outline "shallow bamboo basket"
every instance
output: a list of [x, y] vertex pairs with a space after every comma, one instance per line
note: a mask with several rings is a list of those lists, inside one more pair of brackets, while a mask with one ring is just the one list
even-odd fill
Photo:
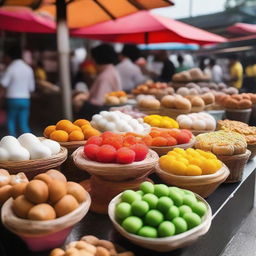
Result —
[[196, 194], [195, 195], [197, 199], [205, 204], [207, 208], [207, 212], [204, 217], [203, 215], [202, 222], [200, 225], [185, 232], [180, 234], [168, 237], [160, 238], [149, 238], [143, 237], [129, 233], [123, 229], [123, 227], [116, 221], [115, 216], [115, 210], [116, 206], [121, 200], [121, 193], [114, 198], [112, 200], [109, 205], [108, 212], [109, 217], [115, 228], [120, 234], [126, 238], [131, 242], [142, 247], [152, 250], [160, 252], [166, 252], [180, 248], [182, 248], [192, 244], [200, 237], [207, 233], [211, 225], [212, 217], [212, 213], [211, 208], [207, 202], [202, 198]]
[[251, 151], [251, 156], [250, 154], [249, 160], [253, 159], [256, 155], [256, 143], [254, 144], [247, 144], [247, 149]]
[[11, 198], [7, 201], [2, 205], [1, 218], [3, 224], [6, 228], [20, 237], [26, 243], [30, 250], [35, 251], [39, 251], [51, 249], [62, 245], [75, 224], [79, 222], [87, 213], [90, 207], [91, 203], [91, 199], [89, 193], [85, 192], [87, 193], [86, 199], [79, 207], [68, 214], [64, 216], [57, 218], [53, 220], [42, 221], [38, 221], [25, 219], [20, 218], [15, 215], [12, 209], [13, 199]]
[[170, 117], [176, 119], [176, 117], [182, 114], [187, 114], [191, 112], [191, 110], [174, 109], [172, 108], [164, 108], [164, 106], [161, 110], [161, 115], [169, 116]]
[[200, 134], [211, 132], [215, 131], [213, 130], [190, 130], [194, 136], [196, 136]]
[[226, 156], [216, 155], [218, 159], [224, 163], [228, 168], [230, 170], [230, 174], [226, 180], [225, 183], [233, 183], [241, 181], [243, 174], [244, 168], [251, 154], [252, 153], [248, 150], [246, 150], [246, 152], [242, 154], [230, 156]]
[[230, 120], [240, 121], [248, 124], [249, 122], [252, 110], [253, 109], [226, 109], [226, 118]]
[[61, 165], [67, 158], [67, 154], [68, 152], [66, 148], [62, 147], [59, 153], [48, 158], [43, 159], [39, 159], [20, 161], [0, 161], [0, 168], [2, 168], [8, 170], [10, 174], [16, 174], [20, 172], [24, 172], [29, 179], [33, 178], [37, 174], [45, 172], [47, 170], [55, 168], [59, 169]]
[[74, 164], [72, 156], [72, 153], [78, 148], [85, 145], [86, 144], [86, 140], [82, 141], [78, 141], [66, 142], [61, 142], [60, 145], [64, 147], [68, 150], [68, 156], [65, 162], [62, 164], [61, 169], [63, 173], [69, 181], [79, 182], [89, 177], [89, 174], [78, 169], [76, 165]]
[[162, 113], [162, 108], [156, 109], [146, 108], [140, 107], [138, 104], [136, 107], [139, 111], [140, 112], [141, 112], [147, 115], [161, 115]]
[[197, 176], [181, 176], [172, 174], [165, 171], [160, 168], [159, 164], [157, 164], [156, 167], [156, 173], [165, 184], [176, 186], [185, 189], [190, 190], [193, 192], [198, 194], [204, 198], [205, 198], [212, 194], [219, 186], [222, 183], [226, 180], [230, 173], [229, 169], [224, 165], [215, 173], [213, 174]]
[[103, 163], [95, 162], [97, 161], [92, 161], [85, 157], [83, 151], [83, 147], [79, 147], [73, 154], [73, 158], [75, 165], [79, 168], [88, 172], [92, 175], [94, 175], [106, 180], [115, 181], [122, 181], [130, 179], [134, 179], [140, 177], [154, 169], [157, 162], [159, 158], [156, 152], [149, 150], [147, 157], [143, 161], [135, 162], [128, 164]]
[[173, 146], [166, 146], [162, 147], [150, 146], [150, 149], [154, 150], [159, 156], [162, 156], [167, 154], [167, 153], [175, 148], [180, 148], [185, 149], [190, 148], [194, 146], [196, 140], [194, 136], [193, 136], [190, 141], [189, 143], [184, 144], [180, 144]]

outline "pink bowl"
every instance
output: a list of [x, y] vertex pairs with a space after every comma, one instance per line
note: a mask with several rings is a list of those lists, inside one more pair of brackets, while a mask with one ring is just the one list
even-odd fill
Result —
[[70, 213], [62, 217], [58, 218], [54, 220], [44, 221], [38, 221], [30, 220], [19, 218], [13, 214], [12, 207], [13, 199], [11, 198], [7, 201], [6, 201], [2, 207], [1, 217], [3, 225], [12, 232], [19, 236], [26, 244], [31, 251], [40, 251], [52, 249], [61, 246], [65, 241], [67, 237], [71, 231], [74, 225], [80, 221], [87, 213], [90, 207], [91, 203], [91, 199], [89, 193], [87, 193], [87, 199], [85, 202], [81, 203], [79, 207]]

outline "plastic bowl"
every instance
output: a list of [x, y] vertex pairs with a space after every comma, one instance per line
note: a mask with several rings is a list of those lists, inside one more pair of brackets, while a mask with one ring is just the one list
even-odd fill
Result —
[[31, 251], [42, 251], [52, 249], [61, 246], [65, 241], [67, 237], [71, 231], [74, 225], [80, 221], [87, 213], [91, 204], [91, 199], [89, 194], [87, 193], [87, 198], [85, 202], [81, 203], [79, 207], [70, 213], [66, 215], [56, 219], [47, 221], [38, 221], [23, 219], [18, 217], [13, 214], [12, 207], [13, 199], [11, 198], [7, 201], [5, 203], [2, 207], [1, 217], [3, 225], [9, 230], [19, 236], [26, 244]]
[[162, 238], [147, 238], [136, 235], [129, 233], [123, 229], [121, 225], [115, 220], [115, 210], [116, 204], [122, 200], [120, 200], [122, 193], [113, 198], [109, 205], [108, 210], [108, 214], [115, 228], [120, 234], [126, 238], [131, 242], [142, 247], [156, 251], [165, 252], [173, 250], [187, 246], [195, 242], [198, 238], [207, 233], [211, 225], [212, 216], [212, 212], [210, 207], [208, 203], [202, 198], [199, 195], [195, 194], [196, 198], [205, 204], [207, 208], [207, 212], [203, 218], [202, 223], [198, 226], [190, 230], [180, 234], [174, 236]]

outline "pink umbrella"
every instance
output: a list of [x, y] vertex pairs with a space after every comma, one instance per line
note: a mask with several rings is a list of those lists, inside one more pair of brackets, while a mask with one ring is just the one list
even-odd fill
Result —
[[226, 42], [225, 38], [181, 22], [168, 18], [157, 15], [147, 11], [143, 11], [124, 17], [118, 18], [117, 20], [109, 21], [88, 27], [76, 29], [71, 32], [73, 36], [90, 38], [113, 42], [138, 43], [136, 44], [153, 43], [170, 42], [193, 43], [202, 45], [206, 44]]
[[34, 12], [31, 9], [20, 7], [16, 8], [1, 8], [0, 11], [0, 30], [5, 30], [19, 32], [43, 33], [55, 33], [56, 31], [56, 26], [54, 20], [50, 19], [50, 17], [43, 16]]
[[235, 23], [235, 24], [227, 28], [227, 31], [235, 34], [240, 34], [245, 35], [256, 34], [256, 24], [237, 23]]

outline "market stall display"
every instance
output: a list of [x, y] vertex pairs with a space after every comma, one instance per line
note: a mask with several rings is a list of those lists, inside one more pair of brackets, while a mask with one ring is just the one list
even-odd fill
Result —
[[218, 122], [218, 129], [227, 131], [231, 131], [236, 132], [244, 136], [246, 140], [247, 144], [247, 148], [251, 151], [251, 154], [249, 159], [252, 159], [256, 154], [256, 127], [254, 126], [249, 126], [249, 125], [242, 122], [229, 120], [221, 120], [219, 121]]
[[177, 73], [173, 75], [172, 80], [174, 82], [180, 83], [193, 82], [208, 81], [211, 79], [208, 75], [204, 73], [198, 68], [193, 68], [187, 71], [184, 71]]
[[221, 161], [230, 169], [230, 174], [225, 182], [231, 183], [240, 181], [242, 177], [244, 168], [248, 160], [251, 153], [247, 148], [247, 144], [244, 136], [239, 134], [235, 132], [223, 131], [217, 131], [215, 132], [211, 132], [198, 135], [196, 138], [195, 148], [200, 149], [206, 151], [210, 151], [214, 153], [220, 161]]
[[[140, 122], [136, 119], [133, 118], [129, 115], [123, 113], [119, 111], [101, 111], [100, 113], [93, 116], [92, 119], [91, 124], [94, 128], [99, 130], [102, 132], [109, 131], [119, 133], [133, 132], [139, 134], [146, 134], [150, 131], [150, 127], [147, 123]], [[97, 135], [99, 134], [94, 134]]]
[[201, 197], [189, 191], [180, 189], [176, 187], [169, 187], [163, 184], [158, 184], [154, 185], [148, 182], [141, 184], [139, 191], [127, 190], [117, 196], [110, 202], [109, 209], [109, 216], [111, 220], [118, 232], [132, 242], [146, 248], [161, 252], [173, 250], [187, 245], [192, 243], [209, 230], [211, 223], [211, 207]]
[[191, 148], [185, 150], [180, 148], [174, 148], [173, 150], [168, 152], [167, 155], [160, 157], [158, 165], [156, 167], [156, 172], [159, 176], [166, 184], [171, 185], [190, 190], [198, 194], [203, 197], [207, 197], [214, 192], [221, 183], [224, 182], [230, 173], [228, 169], [213, 153], [200, 150], [196, 150]]
[[18, 139], [12, 136], [6, 136], [1, 139], [0, 144], [0, 168], [3, 168], [7, 170], [12, 174], [16, 174], [20, 172], [24, 172], [28, 178], [31, 178], [37, 174], [45, 171], [50, 168], [59, 168], [62, 163], [66, 160], [67, 156], [67, 150], [58, 143], [54, 141], [49, 139], [39, 138], [34, 135], [30, 133], [26, 133], [21, 135]]
[[89, 189], [93, 200], [91, 209], [96, 212], [101, 213], [107, 213], [107, 208], [108, 204], [113, 197], [122, 191], [129, 188], [136, 189], [141, 182], [147, 179], [148, 174], [153, 170], [159, 156], [153, 151], [148, 149], [145, 145], [139, 143], [142, 139], [131, 135], [127, 136], [106, 132], [100, 137], [95, 137], [91, 139], [95, 141], [88, 141], [84, 148], [77, 149], [73, 154], [74, 163], [82, 170], [86, 171], [93, 176], [83, 184]]
[[49, 256], [64, 256], [68, 255], [72, 256], [78, 254], [76, 255], [93, 256], [134, 256], [133, 252], [122, 250], [114, 244], [111, 242], [107, 240], [103, 240], [91, 235], [88, 235], [83, 237], [78, 241], [74, 241], [66, 245], [65, 249], [57, 248], [56, 249], [52, 250]]
[[179, 115], [176, 119], [181, 129], [188, 129], [195, 135], [197, 135], [201, 133], [212, 131], [214, 131], [216, 127], [216, 122], [214, 118], [209, 114], [204, 112], [198, 112], [200, 113], [195, 113], [183, 115]]
[[91, 201], [89, 194], [78, 184], [73, 182], [67, 182], [65, 176], [56, 170], [50, 170], [45, 174], [41, 174], [37, 176], [32, 180], [26, 184], [26, 187], [23, 193], [14, 199], [10, 198], [2, 207], [1, 219], [6, 228], [21, 237], [27, 245], [32, 251], [39, 251], [53, 248], [62, 244], [74, 225], [84, 217], [89, 209]]
[[108, 105], [112, 106], [115, 105], [122, 105], [126, 103], [128, 99], [127, 96], [127, 94], [123, 91], [113, 91], [115, 92], [111, 92], [105, 95], [105, 104]]

